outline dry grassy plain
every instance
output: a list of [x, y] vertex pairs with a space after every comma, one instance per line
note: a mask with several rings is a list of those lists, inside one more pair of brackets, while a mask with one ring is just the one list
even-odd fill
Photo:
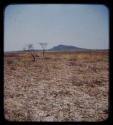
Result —
[[44, 60], [42, 57], [42, 53], [37, 52], [35, 55], [40, 57], [37, 57], [35, 62], [32, 61], [32, 57], [29, 53], [17, 54], [12, 54], [6, 55], [5, 53], [4, 60], [4, 111], [5, 109], [4, 115], [5, 119], [12, 121], [102, 121], [107, 119], [109, 114], [108, 113], [108, 109], [109, 105], [108, 103], [109, 81], [109, 67], [108, 52], [92, 52], [82, 53], [84, 52], [67, 53], [47, 52]]

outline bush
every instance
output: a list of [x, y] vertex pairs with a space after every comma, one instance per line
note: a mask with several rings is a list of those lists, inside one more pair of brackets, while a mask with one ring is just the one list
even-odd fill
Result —
[[13, 60], [7, 60], [7, 64], [9, 65], [13, 64]]

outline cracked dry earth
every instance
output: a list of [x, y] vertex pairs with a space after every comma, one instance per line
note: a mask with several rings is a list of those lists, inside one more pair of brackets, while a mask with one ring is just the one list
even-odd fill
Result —
[[[87, 60], [78, 60], [74, 61], [62, 59], [38, 59], [34, 62], [30, 61], [21, 61], [14, 57], [11, 57], [14, 59], [10, 59], [10, 57], [6, 57], [4, 63], [4, 108], [5, 112], [4, 113], [5, 119], [12, 121], [102, 121], [108, 119], [108, 95], [109, 89], [108, 91], [109, 86], [108, 75], [108, 62], [101, 61], [91, 62]], [[12, 62], [8, 62], [8, 60], [13, 60]]]

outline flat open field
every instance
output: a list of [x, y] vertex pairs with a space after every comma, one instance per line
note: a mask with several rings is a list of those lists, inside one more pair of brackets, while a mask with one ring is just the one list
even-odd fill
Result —
[[109, 105], [108, 101], [109, 91], [109, 67], [108, 52], [73, 52], [69, 53], [61, 52], [46, 52], [44, 59], [42, 53], [38, 52], [33, 54], [37, 57], [35, 62], [32, 61], [32, 57], [29, 53], [25, 53], [5, 54], [4, 59], [4, 111], [5, 109], [4, 115], [5, 119], [12, 121], [102, 121], [107, 119], [109, 114], [108, 113], [108, 109]]

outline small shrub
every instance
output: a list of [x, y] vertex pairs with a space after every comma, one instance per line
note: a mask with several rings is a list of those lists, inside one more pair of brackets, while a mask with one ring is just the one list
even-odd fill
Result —
[[7, 64], [9, 65], [13, 64], [13, 60], [7, 60]]
[[47, 60], [52, 59], [50, 57], [46, 57], [43, 59]]
[[16, 67], [12, 66], [14, 67], [10, 67], [11, 70], [16, 70]]

